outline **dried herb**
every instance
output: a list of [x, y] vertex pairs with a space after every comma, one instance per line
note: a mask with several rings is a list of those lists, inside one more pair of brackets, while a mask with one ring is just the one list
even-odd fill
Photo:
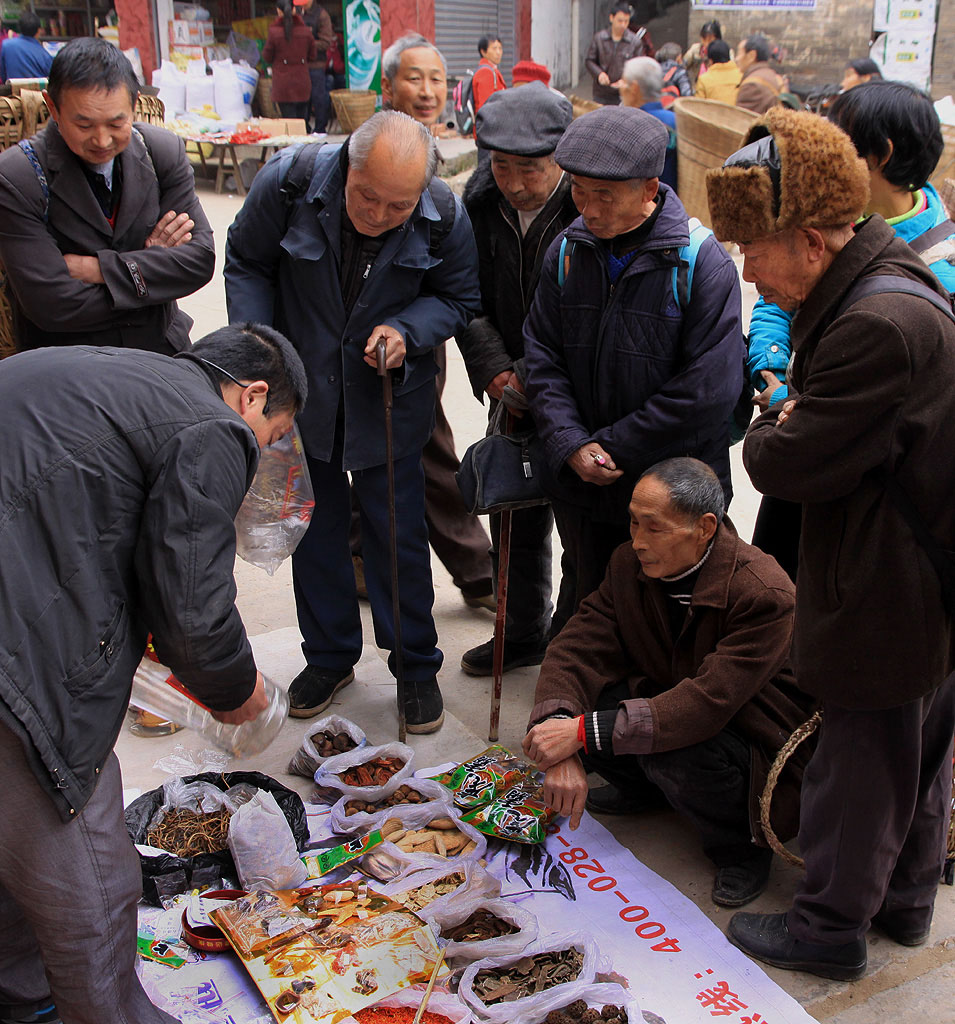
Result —
[[466, 920], [455, 926], [441, 931], [441, 936], [451, 941], [462, 942], [471, 942], [482, 941], [515, 933], [520, 930], [515, 925], [498, 917], [486, 909], [478, 909], [469, 916]]
[[575, 948], [565, 950], [542, 953], [524, 957], [506, 966], [483, 969], [476, 974], [473, 983], [474, 993], [487, 1005], [512, 1001], [546, 990], [555, 986], [576, 980], [583, 965], [583, 954]]
[[599, 1024], [627, 1024], [628, 1020], [626, 1009], [622, 1006], [617, 1006], [613, 1004], [606, 1004], [599, 1010], [595, 1008], [588, 1009], [586, 1002], [582, 1000], [577, 1000], [561, 1009], [550, 1011], [540, 1024]]
[[224, 809], [210, 813], [198, 813], [187, 810], [172, 810], [165, 813], [162, 821], [147, 832], [148, 845], [182, 857], [225, 850], [231, 813]]
[[441, 878], [407, 890], [393, 896], [394, 900], [414, 912], [421, 910], [438, 898], [454, 891], [464, 883], [465, 875], [460, 872], [455, 872]]

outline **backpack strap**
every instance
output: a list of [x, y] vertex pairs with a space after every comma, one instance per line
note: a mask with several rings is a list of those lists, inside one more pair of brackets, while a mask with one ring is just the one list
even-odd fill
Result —
[[50, 193], [49, 184], [43, 168], [39, 160], [35, 150], [29, 139], [20, 140], [17, 144], [27, 157], [35, 174], [42, 192], [43, 202], [43, 220], [45, 224], [48, 222]]
[[444, 241], [453, 229], [456, 221], [457, 207], [452, 189], [440, 178], [434, 177], [428, 189], [440, 217], [438, 224], [432, 224], [429, 245], [429, 255], [434, 258]]
[[921, 256], [937, 244], [948, 239], [955, 231], [955, 223], [950, 219], [946, 219], [919, 235], [908, 243], [913, 250]]
[[325, 142], [306, 143], [293, 147], [289, 162], [280, 187], [280, 192], [286, 211], [286, 223], [289, 219], [294, 203], [305, 194], [311, 181], [317, 157]]
[[703, 225], [698, 218], [693, 217], [688, 222], [690, 239], [689, 243], [679, 249], [679, 262], [674, 268], [672, 274], [672, 288], [674, 300], [680, 310], [685, 310], [688, 306], [691, 294], [695, 265], [701, 246], [712, 234], [709, 228]]
[[864, 298], [877, 294], [888, 293], [902, 293], [921, 297], [929, 302], [955, 323], [955, 312], [952, 307], [951, 300], [947, 301], [936, 292], [921, 282], [894, 275], [883, 275], [864, 279], [853, 286], [846, 295], [832, 319], [837, 319], [853, 305]]
[[565, 234], [561, 240], [558, 257], [558, 273], [557, 277], [558, 287], [562, 289], [570, 268], [571, 256], [574, 248], [573, 243], [568, 244], [568, 240]]
[[152, 169], [158, 180], [158, 174], [152, 153], [144, 135], [137, 127], [133, 126], [131, 132], [142, 144], [145, 150]]

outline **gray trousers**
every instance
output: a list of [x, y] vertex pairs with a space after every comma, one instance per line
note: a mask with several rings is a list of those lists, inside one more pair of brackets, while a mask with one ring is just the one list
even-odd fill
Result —
[[75, 821], [64, 822], [29, 768], [20, 739], [0, 721], [0, 991], [0, 1011], [28, 1014], [54, 1003], [64, 1024], [177, 1024], [174, 1018], [152, 1005], [135, 974], [137, 906], [141, 893], [141, 874], [137, 856], [124, 826], [121, 777], [117, 757], [111, 753], [104, 765], [94, 793]]

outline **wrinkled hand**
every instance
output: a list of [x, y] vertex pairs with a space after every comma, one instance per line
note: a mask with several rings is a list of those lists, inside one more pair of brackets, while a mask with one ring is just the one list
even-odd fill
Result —
[[588, 791], [585, 771], [579, 757], [575, 755], [546, 770], [541, 796], [544, 802], [555, 810], [558, 815], [570, 818], [570, 829], [575, 830], [578, 826], [584, 809]]
[[169, 211], [159, 221], [145, 242], [145, 248], [156, 247], [172, 248], [192, 241], [192, 230], [195, 225], [193, 220], [185, 213], [176, 215], [175, 211]]
[[105, 284], [98, 259], [94, 256], [86, 256], [74, 254], [64, 254], [63, 258], [66, 263], [69, 274], [72, 278], [82, 281], [88, 284]]
[[764, 370], [760, 373], [767, 386], [760, 392], [755, 395], [753, 399], [753, 404], [757, 406], [761, 412], [765, 412], [770, 406], [772, 396], [779, 387], [784, 386], [784, 382], [779, 379], [772, 371]]
[[778, 416], [776, 425], [779, 426], [786, 422], [790, 417], [797, 403], [796, 399], [791, 399], [784, 402], [781, 410]]
[[217, 720], [224, 723], [238, 725], [256, 718], [268, 705], [268, 700], [265, 693], [264, 682], [261, 672], [257, 672], [255, 688], [249, 698], [237, 708], [230, 711], [211, 711], [212, 716]]
[[610, 80], [607, 72], [601, 71], [598, 76], [597, 82], [601, 85], [606, 86], [610, 85]]
[[[610, 455], [597, 442], [589, 442], [573, 453], [565, 462], [583, 481], [601, 486], [605, 486], [611, 484], [623, 475], [622, 471], [617, 469]], [[597, 458], [603, 459], [603, 464], [598, 463]]]
[[379, 339], [383, 339], [386, 344], [386, 368], [390, 370], [401, 366], [407, 353], [403, 336], [395, 329], [386, 325], [380, 325], [373, 328], [364, 350], [364, 361], [373, 368], [377, 369], [377, 359], [376, 350]]
[[546, 771], [563, 761], [575, 755], [582, 745], [577, 739], [578, 723], [577, 718], [552, 718], [541, 722], [531, 728], [525, 737], [523, 743], [523, 752], [542, 770]]
[[507, 370], [497, 374], [487, 385], [485, 389], [486, 393], [493, 399], [501, 402], [502, 398], [503, 387], [510, 385], [516, 391], [523, 392], [521, 385], [516, 373], [512, 370]]

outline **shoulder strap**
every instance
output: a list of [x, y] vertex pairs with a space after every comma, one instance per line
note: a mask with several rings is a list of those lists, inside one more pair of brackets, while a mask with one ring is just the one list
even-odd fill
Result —
[[43, 217], [44, 223], [48, 223], [50, 188], [43, 168], [39, 160], [34, 147], [29, 139], [20, 140], [17, 144], [27, 157], [35, 174], [42, 192], [43, 202]]
[[144, 147], [152, 169], [158, 180], [158, 175], [153, 155], [143, 133], [137, 128], [134, 125], [131, 130], [132, 134], [141, 142]]
[[558, 258], [558, 273], [557, 277], [558, 287], [562, 289], [568, 273], [569, 272], [571, 256], [574, 248], [573, 243], [568, 244], [568, 240], [565, 234], [561, 240]]
[[857, 302], [872, 295], [886, 293], [903, 293], [920, 297], [928, 301], [955, 323], [955, 315], [951, 303], [923, 283], [899, 276], [891, 275], [884, 275], [862, 279], [849, 290], [832, 319], [836, 319]]
[[453, 192], [446, 182], [435, 176], [429, 186], [429, 191], [440, 217], [440, 221], [431, 227], [429, 247], [429, 253], [433, 258], [453, 228], [456, 220], [457, 208]]
[[703, 225], [698, 218], [692, 217], [688, 223], [690, 239], [689, 243], [679, 249], [679, 262], [674, 268], [672, 274], [672, 287], [674, 299], [680, 310], [685, 310], [689, 304], [696, 261], [701, 247], [705, 240], [712, 235], [710, 229]]
[[286, 209], [286, 221], [291, 214], [291, 210], [295, 202], [305, 194], [311, 181], [318, 153], [324, 145], [324, 141], [315, 143], [306, 143], [296, 147], [279, 191]]
[[946, 240], [955, 233], [955, 223], [950, 219], [946, 219], [914, 238], [908, 243], [913, 250], [921, 256], [938, 243]]

